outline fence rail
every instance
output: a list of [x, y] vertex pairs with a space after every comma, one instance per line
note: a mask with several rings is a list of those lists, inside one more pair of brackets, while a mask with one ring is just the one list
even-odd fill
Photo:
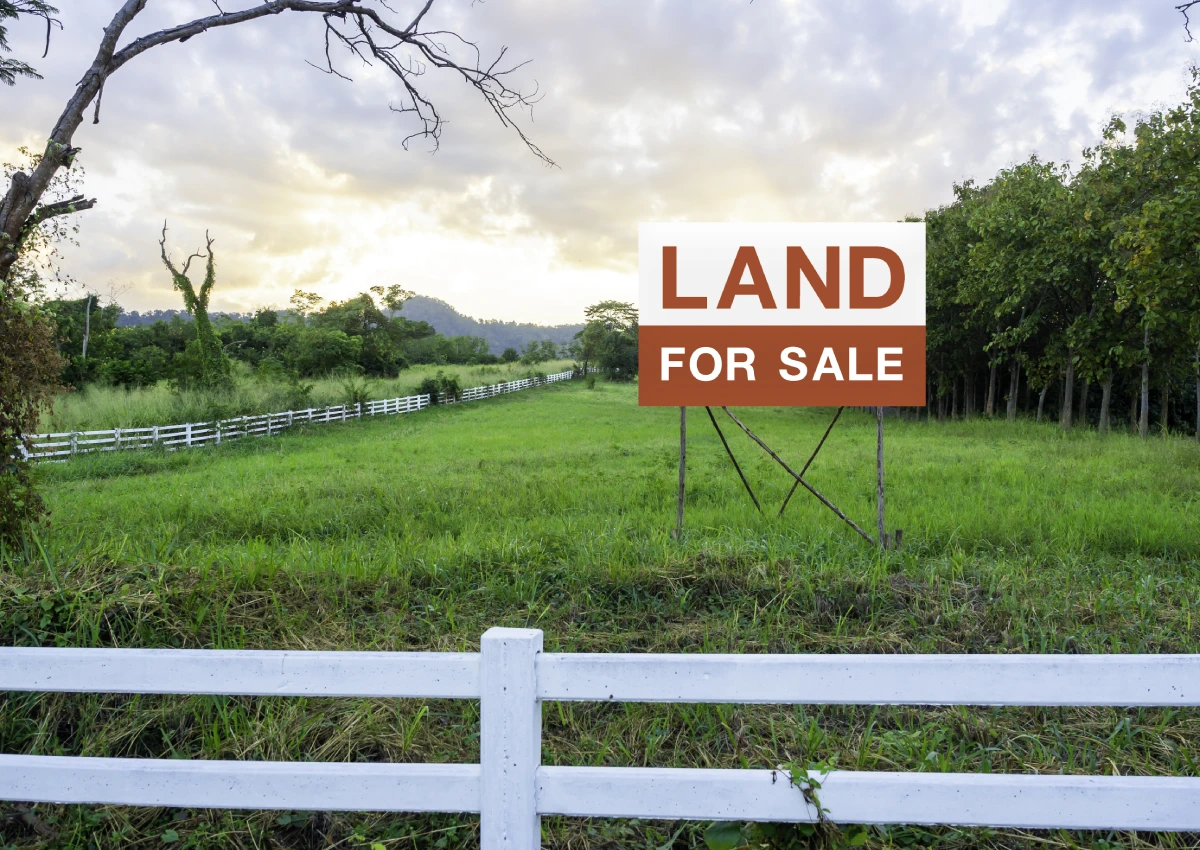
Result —
[[[297, 424], [343, 422], [365, 416], [394, 415], [420, 411], [430, 406], [433, 400], [430, 395], [424, 394], [353, 404], [237, 417], [216, 421], [145, 427], [87, 431], [74, 431], [27, 435], [30, 447], [20, 449], [26, 458], [35, 460], [68, 457], [87, 452], [129, 450], [161, 447], [172, 449], [214, 444], [247, 436], [271, 436]], [[438, 403], [452, 404], [479, 400], [570, 379], [574, 373], [566, 371], [541, 378], [529, 378], [466, 389], [455, 396], [439, 395]]]
[[480, 764], [293, 763], [125, 759], [0, 754], [0, 799], [41, 802], [256, 809], [480, 813], [483, 850], [538, 848], [541, 815], [814, 822], [821, 818], [811, 799], [814, 793], [828, 820], [842, 823], [1177, 831], [1200, 829], [1200, 777], [1085, 776], [831, 771], [807, 774], [798, 788], [783, 769], [700, 769], [543, 766], [541, 762], [541, 703], [564, 700], [672, 702], [922, 704], [1073, 706], [1200, 706], [1200, 655], [956, 655], [900, 656], [543, 654], [540, 630], [492, 628], [482, 637], [480, 653], [292, 652], [191, 650], [0, 648], [0, 691], [210, 694], [326, 697], [343, 696], [480, 699]]

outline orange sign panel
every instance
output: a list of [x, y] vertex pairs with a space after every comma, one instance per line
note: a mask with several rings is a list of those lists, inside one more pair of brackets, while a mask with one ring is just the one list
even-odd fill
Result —
[[655, 406], [735, 405], [739, 406], [924, 405], [926, 400], [925, 331], [925, 240], [923, 223], [837, 224], [654, 223], [639, 227], [640, 318], [639, 333], [639, 404]]

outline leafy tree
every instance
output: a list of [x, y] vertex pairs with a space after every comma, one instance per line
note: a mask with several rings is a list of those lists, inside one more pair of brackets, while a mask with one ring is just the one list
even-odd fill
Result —
[[596, 363], [605, 376], [614, 380], [632, 380], [637, 373], [637, 339], [638, 315], [635, 307], [631, 303], [612, 300], [606, 300], [591, 306], [585, 310], [587, 322], [582, 330], [574, 336], [578, 346], [577, 351], [583, 362], [583, 367], [587, 369], [591, 363]]
[[[1163, 400], [1160, 411], [1165, 432], [1168, 425], [1168, 394], [1171, 381], [1171, 361], [1195, 343], [1196, 387], [1200, 398], [1200, 341], [1200, 304], [1200, 170], [1200, 70], [1195, 70], [1185, 103], [1171, 109], [1156, 111], [1138, 121], [1134, 129], [1135, 142], [1126, 157], [1128, 170], [1136, 184], [1137, 205], [1114, 226], [1116, 250], [1108, 266], [1117, 282], [1117, 309], [1136, 306], [1142, 314], [1143, 344], [1139, 431], [1144, 438], [1149, 432], [1150, 366], [1154, 350], [1160, 351]], [[1112, 134], [1126, 129], [1118, 120], [1111, 129]], [[1197, 435], [1200, 439], [1200, 406], [1198, 402]]]
[[44, 516], [44, 504], [36, 491], [28, 461], [23, 459], [23, 434], [35, 432], [40, 413], [48, 408], [57, 389], [61, 362], [54, 348], [52, 327], [46, 316], [35, 306], [12, 297], [0, 299], [0, 548], [16, 544], [25, 526]]
[[[973, 378], [978, 369], [987, 340], [980, 323], [971, 321], [971, 305], [960, 297], [960, 292], [970, 289], [966, 278], [971, 274], [970, 251], [978, 238], [970, 226], [971, 205], [978, 199], [979, 190], [970, 182], [954, 186], [955, 202], [926, 213], [927, 269], [927, 364], [930, 390], [943, 405], [947, 389], [953, 394], [962, 380], [964, 410], [974, 411], [975, 382]], [[995, 363], [993, 359], [992, 368], [993, 379], [989, 385], [994, 385]]]
[[284, 352], [286, 364], [300, 374], [305, 376], [324, 375], [346, 370], [357, 366], [363, 346], [361, 337], [351, 337], [342, 330], [320, 327], [299, 328], [290, 339]]
[[515, 347], [506, 347], [502, 353], [500, 358], [502, 362], [509, 363], [515, 362], [520, 359], [520, 354]]
[[609, 331], [623, 331], [628, 332], [636, 327], [638, 320], [637, 310], [631, 303], [612, 300], [606, 300], [591, 306], [585, 310], [585, 317], [589, 323], [596, 322]]
[[323, 302], [324, 298], [314, 293], [296, 289], [289, 300], [289, 302], [292, 312], [304, 320], [314, 313]]
[[[209, 297], [215, 282], [215, 261], [212, 247], [214, 240], [206, 234], [206, 249], [189, 255], [182, 268], [177, 268], [166, 251], [167, 226], [164, 222], [160, 244], [161, 259], [171, 276], [174, 288], [182, 294], [185, 308], [192, 317], [196, 333], [195, 349], [193, 356], [196, 366], [188, 375], [189, 382], [194, 380], [198, 386], [213, 389], [232, 387], [229, 362], [215, 332], [208, 314]], [[198, 291], [188, 276], [191, 262], [195, 259], [205, 259], [205, 277]]]
[[520, 359], [522, 363], [533, 365], [545, 362], [557, 358], [558, 354], [558, 345], [550, 340], [530, 341], [525, 347]]
[[116, 325], [121, 311], [119, 305], [112, 303], [101, 307], [97, 295], [90, 293], [81, 298], [67, 300], [59, 299], [45, 303], [45, 311], [53, 320], [55, 328], [55, 347], [66, 364], [61, 374], [61, 380], [68, 385], [79, 386], [90, 380], [104, 379], [107, 362], [116, 355]]
[[413, 297], [415, 293], [404, 289], [398, 285], [393, 284], [386, 287], [379, 285], [370, 288], [370, 292], [374, 294], [378, 300], [388, 311], [388, 318], [393, 319], [396, 313], [400, 311], [406, 301]]

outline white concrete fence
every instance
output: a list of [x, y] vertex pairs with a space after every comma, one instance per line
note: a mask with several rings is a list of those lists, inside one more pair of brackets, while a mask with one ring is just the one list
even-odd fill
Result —
[[[693, 769], [547, 766], [541, 765], [541, 703], [548, 701], [803, 704], [1050, 706], [1200, 706], [1200, 655], [855, 655], [543, 654], [540, 630], [495, 628], [483, 635], [480, 653], [304, 652], [125, 649], [0, 648], [0, 691], [468, 699], [481, 700], [481, 764], [305, 763], [0, 755], [0, 800], [201, 808], [479, 813], [483, 850], [530, 850], [539, 846], [541, 815], [749, 821], [815, 822], [819, 813], [785, 770]], [[1158, 831], [1200, 830], [1200, 777], [972, 774], [833, 771], [818, 775], [820, 790], [808, 789], [832, 822]]]
[[[62, 432], [28, 435], [32, 448], [21, 450], [28, 459], [47, 459], [69, 457], [86, 452], [127, 450], [160, 447], [175, 449], [214, 444], [247, 436], [272, 436], [297, 424], [343, 422], [365, 416], [392, 415], [415, 412], [431, 406], [430, 395], [415, 395], [350, 405], [342, 405], [266, 414], [236, 417], [224, 420], [173, 425], [88, 431]], [[540, 378], [529, 378], [466, 389], [450, 399], [444, 394], [439, 396], [439, 403], [449, 404], [480, 400], [541, 385], [570, 379], [574, 372], [567, 371]]]

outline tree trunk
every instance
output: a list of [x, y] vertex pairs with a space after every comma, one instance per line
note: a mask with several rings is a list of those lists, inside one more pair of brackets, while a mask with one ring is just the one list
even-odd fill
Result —
[[974, 414], [975, 400], [975, 377], [973, 371], [964, 377], [964, 397], [963, 408], [964, 418], [973, 418]]
[[1144, 360], [1142, 365], [1141, 396], [1141, 408], [1138, 429], [1140, 437], [1144, 438], [1148, 437], [1149, 421], [1149, 330], [1148, 325], [1144, 331]]
[[1078, 424], [1082, 427], [1086, 427], [1088, 422], [1087, 417], [1087, 404], [1090, 387], [1090, 380], [1085, 378], [1082, 383], [1077, 416]]
[[1006, 415], [1007, 421], [1013, 421], [1016, 417], [1020, 375], [1021, 366], [1019, 361], [1014, 361], [1010, 375], [1010, 384]]
[[995, 408], [995, 397], [997, 385], [997, 364], [993, 362], [990, 369], [989, 381], [985, 409], [985, 415], [990, 417], [994, 414]]
[[1166, 437], [1169, 433], [1169, 390], [1170, 384], [1169, 380], [1164, 380], [1161, 393], [1161, 414], [1160, 418], [1162, 435]]
[[1102, 391], [1102, 398], [1099, 419], [1099, 429], [1101, 433], [1108, 433], [1110, 429], [1110, 410], [1112, 390], [1114, 375], [1113, 369], [1108, 369]]
[[1061, 427], [1065, 430], [1070, 430], [1072, 426], [1072, 419], [1073, 397], [1075, 370], [1073, 350], [1069, 350], [1064, 378], [1063, 400], [1060, 419]]
[[956, 376], [952, 381], [952, 394], [951, 415], [951, 419], [956, 419], [958, 415], [958, 396], [959, 380]]
[[1049, 387], [1049, 382], [1040, 390], [1037, 409], [1036, 423], [1040, 423], [1042, 421], [1044, 406]]
[[79, 196], [66, 202], [47, 205], [39, 211], [38, 205], [58, 171], [70, 165], [77, 151], [71, 144], [74, 133], [83, 120], [85, 111], [100, 92], [105, 79], [131, 58], [151, 46], [149, 42], [135, 51], [132, 45], [119, 57], [113, 56], [124, 29], [144, 8], [148, 0], [126, 0], [103, 31], [104, 35], [93, 63], [80, 80], [50, 135], [40, 161], [28, 174], [19, 171], [13, 176], [8, 191], [0, 204], [0, 280], [6, 280], [20, 252], [21, 242], [31, 223], [36, 224], [38, 219], [90, 208], [96, 202]]
[[87, 352], [90, 334], [90, 315], [92, 296], [89, 295], [86, 302], [85, 309], [85, 330], [82, 343], [82, 354], [81, 356], [83, 364], [86, 364]]

